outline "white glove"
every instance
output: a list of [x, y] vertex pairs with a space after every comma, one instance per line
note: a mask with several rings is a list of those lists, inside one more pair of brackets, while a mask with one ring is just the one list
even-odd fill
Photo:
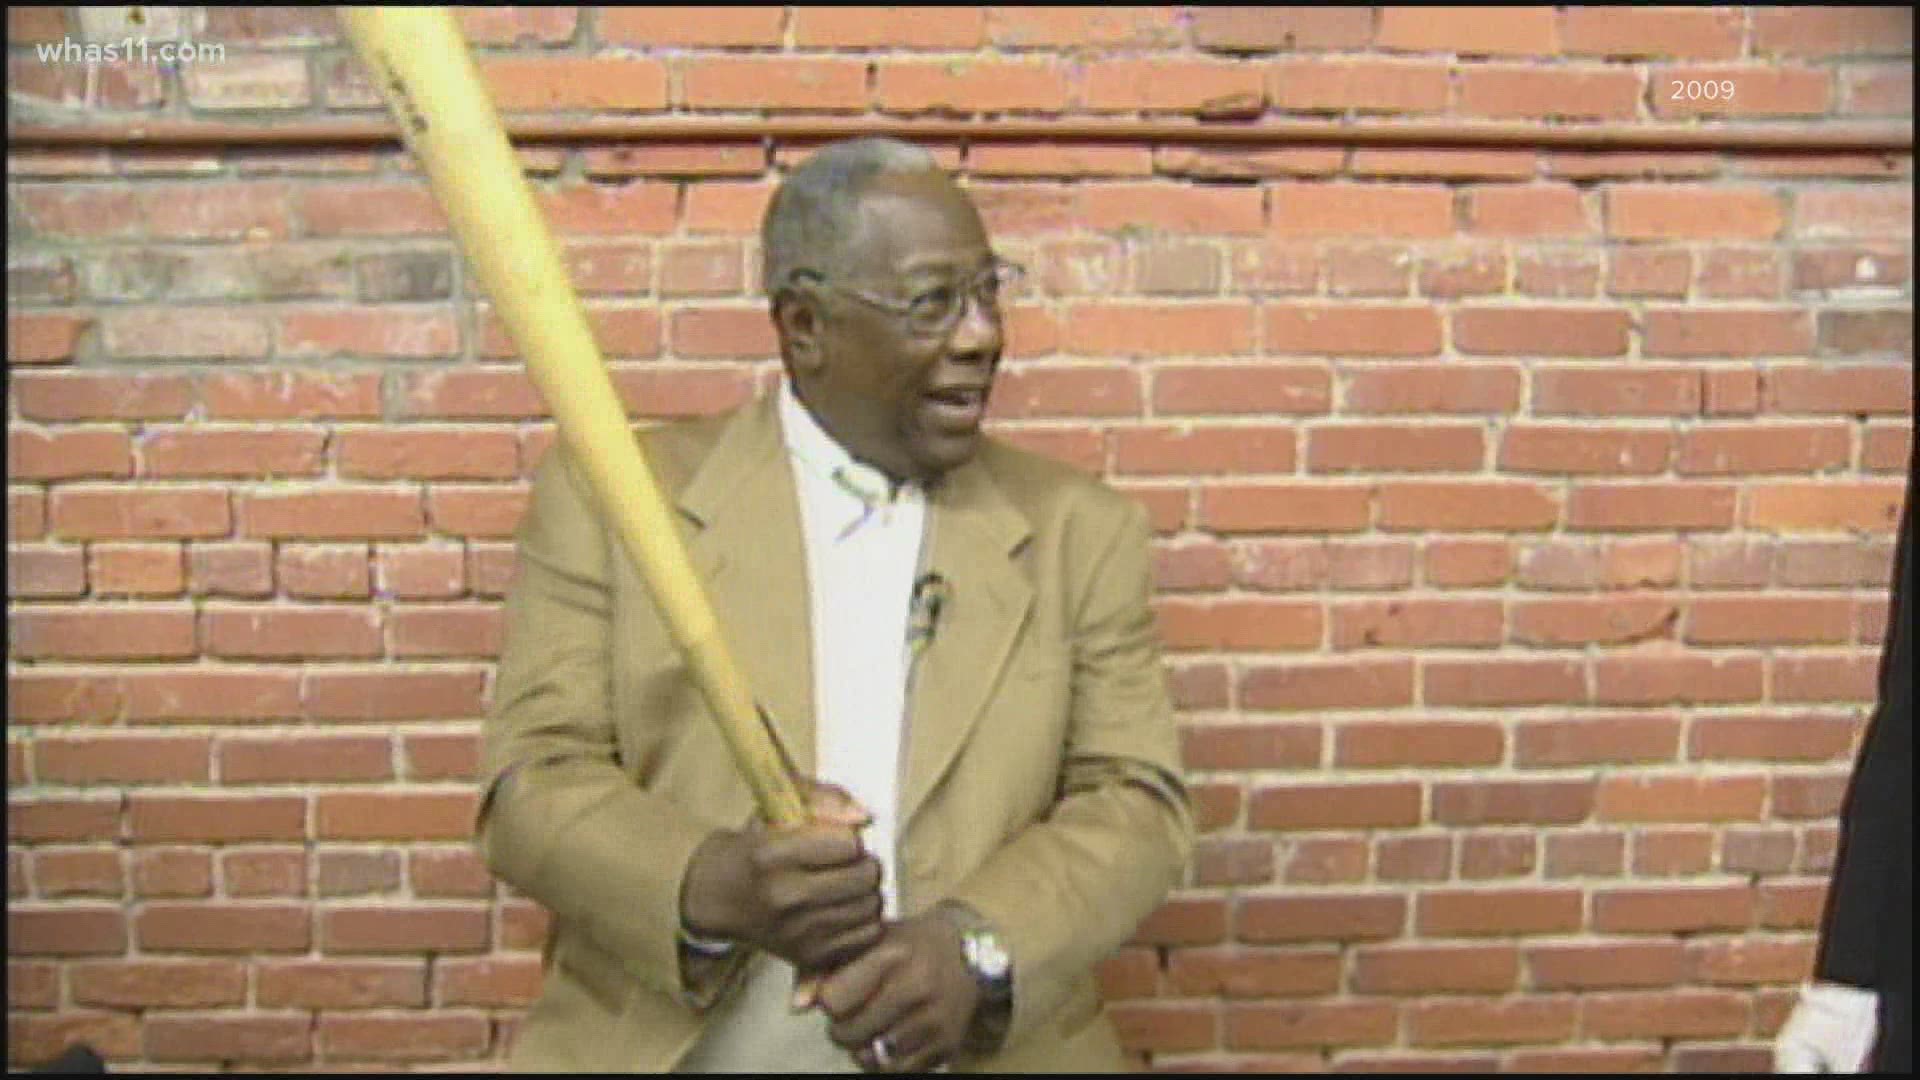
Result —
[[1877, 1032], [1877, 994], [1873, 991], [1831, 982], [1811, 982], [1804, 985], [1797, 1005], [1776, 1036], [1774, 1055], [1775, 1071], [1782, 1073], [1857, 1073], [1863, 1071]]

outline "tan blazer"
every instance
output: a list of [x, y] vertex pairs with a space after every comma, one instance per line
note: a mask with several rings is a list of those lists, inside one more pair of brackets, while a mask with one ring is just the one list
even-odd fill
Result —
[[[987, 439], [975, 460], [949, 474], [929, 500], [927, 568], [949, 582], [948, 600], [911, 686], [900, 811], [900, 910], [910, 915], [955, 896], [999, 925], [1015, 962], [1015, 1016], [1003, 1051], [956, 1067], [992, 1071], [1102, 1070], [1124, 1066], [1114, 1029], [1099, 1004], [1093, 970], [1178, 883], [1192, 846], [1192, 822], [1149, 608], [1150, 568], [1146, 516], [1136, 504], [1061, 465]], [[741, 826], [754, 812], [750, 796], [637, 575], [559, 449], [542, 463], [519, 535], [521, 573], [507, 604], [507, 636], [485, 735], [480, 840], [492, 871], [554, 913], [543, 991], [521, 1027], [510, 1064], [523, 1070], [660, 1071], [672, 1069], [696, 1040], [710, 1002], [735, 984], [740, 965], [695, 996], [685, 992], [676, 944], [681, 882], [692, 851], [713, 828]], [[798, 768], [813, 771], [811, 642], [799, 508], [771, 396], [726, 415], [642, 432], [655, 475], [683, 514], [683, 537], [741, 666]]]

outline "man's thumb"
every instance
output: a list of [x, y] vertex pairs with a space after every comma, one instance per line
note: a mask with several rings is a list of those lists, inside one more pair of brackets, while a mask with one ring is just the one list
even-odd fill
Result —
[[871, 822], [872, 815], [842, 788], [828, 783], [814, 782], [808, 792], [809, 808], [815, 823], [845, 826], [855, 828], [863, 827]]

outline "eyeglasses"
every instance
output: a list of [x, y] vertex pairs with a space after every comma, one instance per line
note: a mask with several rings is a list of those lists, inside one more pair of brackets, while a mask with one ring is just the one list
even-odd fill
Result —
[[996, 258], [992, 262], [963, 281], [950, 281], [934, 285], [905, 300], [879, 295], [858, 287], [832, 281], [816, 270], [796, 270], [794, 277], [806, 276], [875, 307], [902, 318], [912, 333], [928, 337], [944, 336], [955, 327], [964, 313], [966, 300], [969, 296], [986, 311], [997, 316], [1002, 292], [1016, 287], [1026, 274], [1018, 263]]

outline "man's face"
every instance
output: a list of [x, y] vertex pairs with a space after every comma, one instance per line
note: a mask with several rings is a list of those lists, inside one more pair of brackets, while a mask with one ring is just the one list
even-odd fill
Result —
[[963, 296], [959, 318], [942, 334], [915, 331], [911, 318], [862, 301], [837, 288], [820, 290], [824, 317], [816, 325], [818, 353], [811, 370], [798, 372], [797, 388], [822, 425], [856, 457], [899, 479], [928, 480], [968, 461], [977, 450], [988, 396], [1004, 342], [999, 312], [972, 299], [967, 286], [994, 263], [984, 226], [969, 199], [944, 174], [930, 171], [878, 178], [860, 199], [859, 223], [844, 250], [844, 264], [831, 281], [902, 305], [944, 286]]

